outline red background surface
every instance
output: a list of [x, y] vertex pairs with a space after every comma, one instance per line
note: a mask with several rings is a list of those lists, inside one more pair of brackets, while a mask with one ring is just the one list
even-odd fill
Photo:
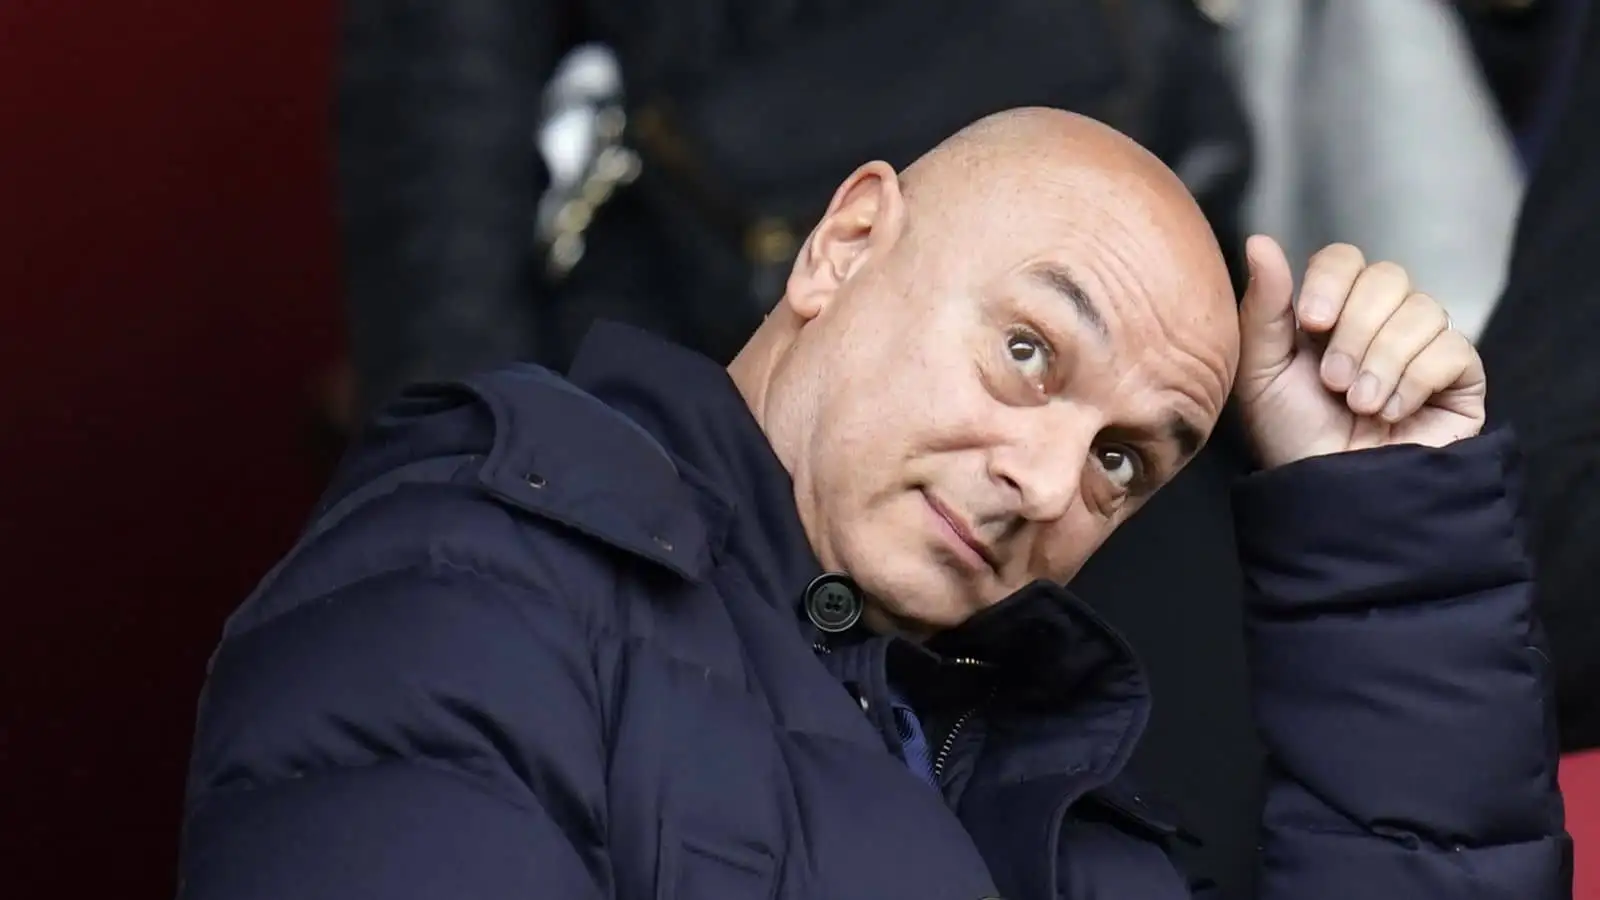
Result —
[[1563, 792], [1567, 799], [1568, 829], [1574, 839], [1577, 852], [1574, 900], [1600, 900], [1600, 750], [1572, 756], [1563, 760], [1561, 776]]
[[329, 133], [335, 14], [330, 0], [286, 0], [269, 4], [184, 0], [132, 0], [90, 4], [60, 0], [0, 0], [0, 610], [0, 897], [172, 897], [182, 779], [198, 684], [223, 618], [294, 535], [323, 478], [308, 449], [307, 378], [340, 349]]
[[[195, 696], [222, 619], [291, 539], [324, 477], [309, 440], [308, 378], [340, 349], [329, 129], [335, 20], [330, 0], [245, 4], [197, 0], [136, 0], [90, 5], [61, 0], [0, 0], [0, 601], [0, 894], [16, 897], [113, 896], [138, 900], [172, 896], [182, 778]], [[1600, 844], [1600, 754], [1568, 764], [1564, 774], [1581, 856]], [[1580, 900], [1600, 900], [1600, 865], [1580, 863]]]

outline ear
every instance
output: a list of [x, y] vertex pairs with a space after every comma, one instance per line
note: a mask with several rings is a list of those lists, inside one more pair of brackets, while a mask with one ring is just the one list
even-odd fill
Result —
[[800, 249], [788, 281], [784, 302], [804, 319], [814, 318], [827, 306], [843, 283], [862, 269], [868, 260], [886, 251], [899, 237], [905, 225], [906, 206], [898, 176], [891, 166], [880, 160], [859, 167], [837, 189], [825, 214]]

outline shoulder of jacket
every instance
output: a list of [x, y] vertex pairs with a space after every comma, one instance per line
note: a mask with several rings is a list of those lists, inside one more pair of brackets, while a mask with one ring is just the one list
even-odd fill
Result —
[[479, 492], [515, 514], [528, 516], [593, 540], [696, 582], [706, 573], [711, 557], [707, 529], [692, 492], [671, 455], [648, 431], [622, 413], [542, 367], [522, 363], [461, 379], [413, 385], [381, 409], [337, 474], [313, 517], [308, 535], [405, 483], [447, 483]]
[[[374, 417], [358, 445], [343, 463], [295, 546], [270, 570], [225, 626], [224, 637], [237, 637], [348, 582], [407, 568], [445, 566], [525, 584], [546, 583], [558, 595], [573, 587], [593, 601], [590, 585], [612, 580], [603, 571], [629, 557], [697, 584], [711, 566], [711, 549], [700, 509], [671, 456], [637, 423], [546, 370], [525, 364], [454, 381], [418, 385], [407, 389]], [[517, 528], [516, 519], [531, 520], [545, 528]], [[410, 490], [428, 486], [449, 488], [429, 495]]]
[[488, 494], [510, 508], [566, 528], [695, 581], [703, 577], [712, 562], [707, 530], [691, 490], [668, 451], [641, 425], [547, 369], [521, 363], [450, 383], [412, 390], [412, 398], [429, 393], [476, 406], [486, 415], [488, 431], [481, 438], [483, 456], [472, 477]]

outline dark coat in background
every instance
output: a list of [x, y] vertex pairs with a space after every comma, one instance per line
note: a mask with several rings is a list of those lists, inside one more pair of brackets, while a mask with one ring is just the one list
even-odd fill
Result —
[[1457, 0], [1456, 7], [1461, 11], [1469, 39], [1500, 112], [1515, 139], [1526, 166], [1533, 168], [1547, 147], [1554, 126], [1563, 106], [1574, 63], [1583, 11], [1590, 0]]
[[[1193, 887], [1168, 858], [1177, 830], [1130, 782], [1124, 769], [1150, 715], [1150, 689], [1134, 651], [1094, 610], [1057, 586], [1040, 581], [921, 646], [860, 632], [824, 636], [804, 613], [820, 571], [801, 530], [789, 480], [732, 382], [717, 364], [629, 329], [604, 328], [584, 347], [569, 382], [530, 365], [412, 392], [383, 415], [338, 478], [305, 539], [229, 622], [202, 698], [187, 800], [180, 895], [184, 900], [548, 898], [651, 898], [1185, 900]], [[1236, 494], [1256, 710], [1273, 765], [1260, 839], [1260, 900], [1507, 897], [1567, 900], [1571, 881], [1528, 570], [1518, 539], [1512, 446], [1502, 433], [1435, 450], [1408, 446], [1310, 460], [1249, 478]], [[934, 787], [905, 766], [892, 708], [891, 679], [939, 734]]]
[[1526, 449], [1532, 549], [1540, 568], [1538, 608], [1549, 632], [1558, 678], [1559, 719], [1566, 751], [1600, 747], [1600, 282], [1593, 271], [1600, 256], [1600, 16], [1591, 12], [1583, 30], [1582, 54], [1565, 114], [1532, 180], [1521, 215], [1506, 290], [1479, 343], [1489, 374], [1490, 421], [1515, 424]]
[[[1083, 112], [1126, 131], [1183, 174], [1229, 249], [1243, 249], [1236, 220], [1249, 166], [1249, 133], [1213, 27], [1188, 0], [999, 0], [983, 5], [950, 0], [478, 0], [429, 5], [383, 0], [345, 0], [339, 83], [339, 189], [354, 362], [368, 406], [413, 380], [460, 375], [512, 360], [536, 360], [563, 370], [579, 340], [596, 318], [629, 321], [724, 360], [737, 350], [777, 297], [771, 290], [752, 296], [746, 251], [756, 227], [779, 219], [790, 232], [789, 252], [770, 264], [785, 273], [795, 245], [824, 210], [834, 188], [855, 166], [874, 158], [904, 167], [954, 130], [988, 113], [1015, 106], [1048, 105]], [[641, 179], [601, 206], [586, 232], [588, 250], [576, 270], [556, 283], [547, 278], [535, 236], [535, 210], [551, 179], [533, 140], [542, 118], [543, 90], [564, 54], [579, 42], [600, 42], [613, 49], [621, 69], [630, 121], [627, 142], [645, 157]]]

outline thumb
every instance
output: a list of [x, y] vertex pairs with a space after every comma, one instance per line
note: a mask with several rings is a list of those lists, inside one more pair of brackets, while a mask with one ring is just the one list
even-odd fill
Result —
[[1288, 362], [1296, 348], [1297, 326], [1292, 301], [1294, 284], [1291, 270], [1284, 252], [1275, 240], [1265, 235], [1254, 235], [1245, 243], [1249, 278], [1240, 309], [1240, 381], [1278, 371]]

